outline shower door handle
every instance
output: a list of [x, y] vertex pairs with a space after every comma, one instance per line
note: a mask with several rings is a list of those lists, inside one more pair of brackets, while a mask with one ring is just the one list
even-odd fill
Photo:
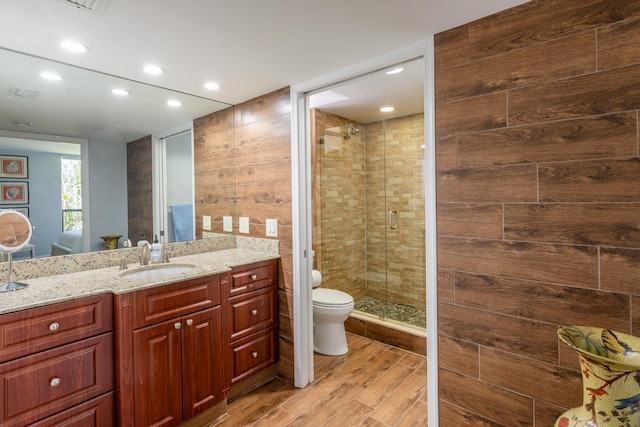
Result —
[[388, 214], [388, 218], [389, 228], [392, 229], [397, 229], [398, 227], [398, 212], [395, 210], [390, 210]]

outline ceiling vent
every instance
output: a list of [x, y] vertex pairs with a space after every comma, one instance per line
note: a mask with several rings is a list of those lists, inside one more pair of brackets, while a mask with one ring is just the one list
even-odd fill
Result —
[[34, 100], [38, 94], [38, 92], [30, 89], [14, 87], [10, 87], [7, 91], [7, 94], [11, 97], [16, 97], [18, 98]]
[[93, 13], [99, 15], [101, 15], [107, 7], [110, 4], [111, 0], [59, 0], [65, 3], [78, 9]]

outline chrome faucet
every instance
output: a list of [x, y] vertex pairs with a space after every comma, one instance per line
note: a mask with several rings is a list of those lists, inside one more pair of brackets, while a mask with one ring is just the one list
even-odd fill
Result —
[[142, 245], [140, 261], [140, 266], [147, 266], [149, 263], [150, 256], [151, 246], [149, 243], [145, 243], [147, 244]]

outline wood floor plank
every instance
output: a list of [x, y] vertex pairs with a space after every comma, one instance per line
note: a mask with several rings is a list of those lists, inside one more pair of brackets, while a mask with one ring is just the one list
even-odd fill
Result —
[[413, 374], [406, 379], [399, 387], [403, 392], [391, 393], [388, 398], [381, 403], [372, 414], [373, 418], [387, 425], [394, 425], [396, 421], [401, 419], [404, 415], [414, 404], [426, 390], [426, 378]]
[[363, 390], [361, 388], [349, 383], [344, 383], [316, 403], [295, 419], [294, 426], [301, 422], [306, 426], [321, 426], [342, 409], [346, 402], [350, 401]]
[[266, 427], [285, 426], [294, 420], [295, 416], [281, 407], [277, 407], [261, 418], [251, 427]]
[[327, 422], [322, 427], [354, 427], [358, 426], [373, 412], [373, 408], [355, 400], [353, 400], [348, 403], [340, 410]]
[[427, 426], [427, 405], [425, 401], [418, 400], [409, 410], [395, 426], [398, 427], [406, 427]]
[[396, 364], [373, 381], [368, 386], [356, 399], [357, 400], [369, 406], [376, 407], [382, 403], [390, 394], [395, 392], [396, 388], [413, 373], [413, 369], [401, 364]]

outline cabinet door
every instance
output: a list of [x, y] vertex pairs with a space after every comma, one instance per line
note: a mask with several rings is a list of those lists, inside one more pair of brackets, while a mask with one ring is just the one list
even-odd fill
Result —
[[182, 318], [183, 330], [183, 413], [185, 421], [223, 400], [222, 389], [222, 369], [223, 365], [222, 358], [223, 353], [221, 338], [221, 306], [216, 307], [189, 315]]
[[178, 425], [182, 420], [181, 324], [180, 320], [175, 320], [162, 323], [134, 331], [134, 349], [135, 359], [134, 363], [135, 379], [134, 393], [135, 405], [135, 425], [140, 426], [168, 427]]

